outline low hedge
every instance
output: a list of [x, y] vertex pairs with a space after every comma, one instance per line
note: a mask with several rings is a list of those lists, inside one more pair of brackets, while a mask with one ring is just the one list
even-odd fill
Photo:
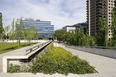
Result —
[[31, 72], [35, 74], [39, 72], [39, 73], [50, 74], [58, 73], [68, 75], [68, 73], [80, 74], [91, 73], [95, 73], [94, 67], [89, 65], [89, 63], [85, 60], [80, 59], [78, 56], [73, 56], [71, 53], [60, 47], [54, 47], [50, 50], [48, 51], [50, 52], [47, 52], [42, 56], [37, 59], [35, 63], [31, 68], [26, 71]]

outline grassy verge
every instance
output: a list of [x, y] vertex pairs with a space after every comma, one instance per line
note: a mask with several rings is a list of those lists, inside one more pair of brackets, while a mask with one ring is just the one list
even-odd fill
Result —
[[89, 65], [90, 64], [86, 61], [81, 59], [77, 56], [74, 56], [69, 52], [62, 48], [58, 47], [53, 47], [50, 51], [45, 53], [43, 56], [38, 58], [35, 63], [31, 68], [26, 71], [34, 73], [40, 72], [39, 73], [51, 74], [58, 73], [68, 75], [69, 73], [80, 74], [91, 73], [95, 73], [94, 67]]
[[20, 47], [19, 48], [18, 43], [0, 43], [0, 54], [4, 53], [17, 49], [24, 47], [29, 46], [33, 44], [37, 44], [35, 43], [21, 43]]

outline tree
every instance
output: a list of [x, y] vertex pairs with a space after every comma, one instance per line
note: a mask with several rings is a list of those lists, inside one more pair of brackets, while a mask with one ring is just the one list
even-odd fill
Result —
[[89, 46], [94, 45], [95, 39], [94, 37], [88, 35], [88, 33], [86, 34], [84, 34], [84, 31], [82, 27], [80, 28], [80, 32], [78, 28], [71, 33], [69, 32], [67, 32], [63, 30], [62, 29], [58, 30], [55, 31], [53, 36], [55, 37], [53, 38], [57, 38], [58, 42], [59, 41], [65, 42], [71, 45], [82, 46], [80, 45], [85, 46]]
[[105, 17], [101, 17], [100, 19], [99, 17], [98, 26], [98, 31], [99, 31], [96, 36], [96, 42], [98, 46], [107, 46], [108, 44], [108, 25], [107, 27], [106, 22], [104, 18]]
[[15, 20], [13, 18], [13, 21], [11, 25], [12, 25], [11, 34], [11, 38], [12, 40], [16, 39], [15, 26]]
[[113, 46], [115, 46], [116, 48], [116, 7], [115, 7], [112, 12], [112, 28], [113, 36], [113, 40], [112, 43], [113, 41]]
[[39, 35], [38, 30], [34, 27], [36, 26], [32, 26], [32, 29], [31, 29], [33, 37], [32, 35], [32, 39], [38, 39]]
[[22, 36], [23, 31], [22, 33], [22, 26], [21, 28], [22, 24], [22, 18], [18, 19], [17, 20], [15, 23], [15, 29], [16, 37], [18, 41], [20, 47], [20, 41], [23, 35]]
[[2, 26], [0, 26], [0, 38], [2, 38], [3, 32], [4, 30]]
[[65, 39], [65, 35], [66, 31], [62, 29], [58, 30], [56, 30], [53, 35], [54, 39], [55, 39], [56, 37], [59, 42], [61, 41], [65, 41], [66, 37]]
[[84, 32], [82, 27], [80, 27], [80, 32], [79, 37], [80, 35], [79, 44], [79, 45], [83, 45], [84, 47], [85, 43], [84, 45], [85, 38], [84, 40], [85, 37]]
[[72, 39], [73, 35], [72, 33], [68, 32], [66, 32], [65, 35], [65, 40], [68, 44], [72, 43], [69, 41]]
[[17, 39], [20, 47], [20, 40], [22, 39], [27, 40], [25, 39], [29, 40], [30, 43], [30, 40], [34, 39], [38, 39], [39, 35], [38, 31], [32, 24], [28, 24], [27, 27], [23, 24], [22, 18], [19, 19], [16, 20], [16, 22], [13, 18], [12, 27], [12, 28], [10, 32], [9, 32], [9, 26], [5, 27], [5, 34], [6, 32], [8, 36], [8, 31], [9, 33], [9, 35], [10, 39], [15, 40], [13, 39]]
[[38, 39], [39, 35], [38, 30], [35, 28], [36, 27], [31, 24], [28, 24], [26, 28], [25, 26], [22, 22], [23, 28], [23, 32], [22, 30], [23, 34], [23, 38], [29, 40], [29, 44], [30, 42], [30, 40], [34, 39]]
[[75, 45], [76, 39], [75, 41], [74, 35], [75, 37], [74, 33], [70, 33], [69, 31], [70, 36], [69, 37], [69, 44], [71, 45]]
[[38, 39], [38, 38], [40, 34], [39, 34], [37, 29], [33, 26], [32, 30], [33, 28], [33, 34], [34, 32], [33, 36], [34, 38], [32, 39]]
[[2, 38], [4, 30], [2, 24], [2, 16], [0, 14], [0, 38]]
[[15, 34], [16, 31], [15, 30], [16, 26], [15, 25], [16, 23], [14, 19], [13, 20], [11, 26], [12, 27], [9, 33], [9, 37], [11, 40], [15, 40], [16, 38], [16, 32]]
[[74, 43], [72, 44], [76, 45], [79, 45], [79, 29], [78, 28], [74, 31], [73, 36]]
[[30, 40], [33, 38], [32, 27], [31, 25], [28, 25], [26, 28], [27, 33], [27, 37], [26, 38], [29, 42], [30, 44]]
[[4, 34], [6, 35], [6, 39], [10, 38], [9, 37], [9, 33], [10, 27], [9, 25], [5, 27], [4, 30], [5, 31]]

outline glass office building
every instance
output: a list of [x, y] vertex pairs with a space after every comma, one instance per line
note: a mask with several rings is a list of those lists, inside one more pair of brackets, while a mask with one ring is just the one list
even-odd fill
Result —
[[49, 21], [45, 21], [35, 20], [37, 21], [31, 20], [23, 20], [23, 25], [24, 23], [25, 27], [28, 25], [30, 25], [35, 26], [35, 27], [38, 31], [40, 35], [39, 35], [38, 39], [53, 39], [54, 27], [55, 26], [50, 24], [52, 23]]

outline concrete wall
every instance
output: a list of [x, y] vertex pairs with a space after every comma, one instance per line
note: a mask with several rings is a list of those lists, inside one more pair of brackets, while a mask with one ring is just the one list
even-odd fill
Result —
[[[52, 45], [51, 41], [49, 41], [45, 43], [42, 43], [43, 45], [29, 54], [30, 55], [26, 55], [12, 56], [3, 56], [3, 72], [6, 73], [7, 73], [7, 71], [9, 64], [18, 65], [20, 66], [20, 70], [22, 71], [26, 70], [26, 69], [31, 67], [34, 63], [38, 57], [39, 56], [41, 56], [50, 49], [51, 49]], [[33, 58], [33, 62], [32, 60]]]
[[37, 53], [31, 57], [29, 58], [27, 59], [29, 60], [20, 60], [20, 65], [21, 63], [20, 67], [20, 71], [24, 71], [28, 69], [33, 66], [38, 58], [39, 57], [40, 57], [44, 54], [49, 51], [49, 49], [53, 48], [52, 47], [52, 43], [51, 42], [48, 46], [43, 49], [39, 51], [37, 52], [39, 53]]
[[70, 48], [79, 50], [91, 53], [103, 56], [112, 58], [116, 59], [116, 50], [104, 49], [90, 48], [81, 47], [71, 46], [66, 46]]

